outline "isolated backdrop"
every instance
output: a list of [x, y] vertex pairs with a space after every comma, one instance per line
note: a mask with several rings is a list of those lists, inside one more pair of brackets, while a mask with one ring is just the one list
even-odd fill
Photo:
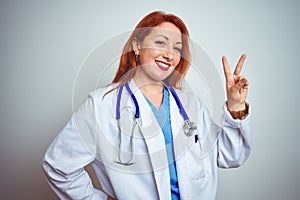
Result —
[[[44, 152], [55, 136], [63, 127], [72, 114], [74, 107], [73, 97], [74, 85], [80, 67], [94, 49], [100, 44], [121, 33], [132, 30], [139, 20], [151, 11], [160, 10], [180, 16], [186, 23], [190, 31], [191, 39], [204, 49], [215, 65], [220, 76], [224, 82], [221, 60], [221, 55], [226, 55], [233, 68], [241, 53], [247, 53], [248, 57], [242, 72], [250, 80], [250, 92], [248, 98], [253, 107], [253, 151], [248, 161], [240, 169], [219, 170], [218, 200], [264, 200], [268, 199], [277, 200], [287, 199], [298, 200], [300, 196], [300, 157], [298, 152], [300, 139], [299, 122], [299, 103], [300, 91], [299, 87], [300, 17], [300, 1], [288, 0], [284, 1], [270, 0], [236, 1], [232, 0], [224, 1], [191, 1], [168, 0], [158, 1], [135, 0], [119, 1], [66, 1], [0, 0], [0, 113], [0, 199], [56, 199], [46, 182], [41, 166], [41, 162]], [[87, 92], [91, 89], [88, 78], [86, 78], [86, 86], [81, 89]]]

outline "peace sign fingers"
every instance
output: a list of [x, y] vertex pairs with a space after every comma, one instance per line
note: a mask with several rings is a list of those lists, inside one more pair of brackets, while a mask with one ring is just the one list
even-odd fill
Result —
[[[224, 72], [226, 79], [227, 79], [232, 75], [230, 69], [227, 59], [224, 55], [222, 58], [222, 61]], [[246, 54], [242, 54], [242, 55], [239, 60], [236, 66], [234, 73], [234, 75], [238, 76], [240, 73], [242, 69], [244, 62], [246, 58]]]
[[233, 74], [232, 74], [226, 57], [224, 55], [222, 58], [222, 62], [225, 76], [226, 80], [227, 101], [227, 103], [228, 109], [233, 110], [242, 110], [245, 106], [245, 102], [248, 91], [248, 80], [244, 77], [240, 75], [242, 68], [246, 58], [246, 54], [242, 54], [237, 64]]

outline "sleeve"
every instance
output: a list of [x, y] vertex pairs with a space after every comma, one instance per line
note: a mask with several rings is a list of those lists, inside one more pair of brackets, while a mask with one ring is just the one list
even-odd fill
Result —
[[60, 199], [107, 199], [107, 195], [101, 191], [94, 188], [90, 178], [84, 167], [90, 163], [95, 159], [95, 152], [92, 152], [95, 148], [85, 146], [79, 132], [83, 130], [88, 140], [95, 137], [95, 123], [93, 100], [89, 98], [72, 117], [66, 125], [60, 132], [46, 151], [42, 164], [43, 169], [45, 173], [50, 186]]
[[243, 120], [237, 119], [233, 119], [231, 115], [227, 109], [226, 104], [223, 106], [223, 110], [224, 114], [222, 120], [222, 129], [218, 139], [218, 157], [217, 159], [218, 167], [223, 168], [232, 168], [241, 166], [247, 159], [249, 157], [251, 149], [251, 129], [250, 125], [251, 107], [249, 103], [247, 103], [249, 109], [248, 114]]

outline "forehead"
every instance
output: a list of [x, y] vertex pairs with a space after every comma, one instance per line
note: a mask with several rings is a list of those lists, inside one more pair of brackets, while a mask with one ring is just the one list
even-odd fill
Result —
[[148, 36], [152, 37], [159, 36], [164, 36], [171, 40], [176, 40], [176, 42], [181, 42], [182, 38], [182, 35], [180, 29], [175, 25], [169, 22], [164, 22], [157, 26], [152, 28], [150, 34]]

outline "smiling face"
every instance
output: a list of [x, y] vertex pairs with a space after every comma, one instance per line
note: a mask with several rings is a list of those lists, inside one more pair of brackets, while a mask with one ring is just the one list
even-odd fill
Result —
[[181, 58], [182, 44], [182, 35], [178, 27], [173, 24], [168, 22], [164, 22], [158, 26], [153, 28], [149, 34], [145, 37], [143, 41], [139, 42], [135, 41], [132, 43], [135, 54], [139, 56], [140, 62], [140, 66], [138, 66], [136, 73], [133, 80], [140, 82], [160, 82], [169, 76], [174, 70], [179, 63]]

